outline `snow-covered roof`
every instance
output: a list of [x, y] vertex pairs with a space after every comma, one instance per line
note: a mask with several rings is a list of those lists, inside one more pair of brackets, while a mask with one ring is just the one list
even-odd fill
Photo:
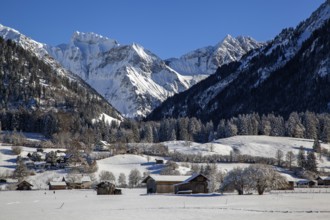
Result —
[[144, 182], [149, 178], [151, 178], [155, 180], [157, 182], [180, 182], [184, 181], [190, 177], [191, 176], [183, 176], [167, 175], [149, 175], [149, 176], [145, 178], [146, 179], [142, 182]]
[[305, 180], [301, 180], [297, 181], [297, 184], [307, 184], [311, 182], [317, 183], [315, 182], [318, 182], [314, 180], [310, 180], [304, 179]]
[[91, 182], [91, 178], [88, 176], [83, 176], [81, 180], [81, 182]]
[[53, 178], [51, 182], [63, 182], [64, 177], [55, 177], [57, 178]]
[[330, 176], [320, 176], [318, 177], [322, 180], [330, 180]]
[[201, 174], [193, 174], [192, 176], [185, 180], [180, 183], [174, 185], [180, 185], [188, 183], [194, 179], [199, 176], [203, 176], [204, 177], [208, 180], [209, 179], [205, 176]]
[[54, 186], [66, 186], [66, 183], [64, 182], [55, 182], [51, 181], [49, 184], [49, 185]]

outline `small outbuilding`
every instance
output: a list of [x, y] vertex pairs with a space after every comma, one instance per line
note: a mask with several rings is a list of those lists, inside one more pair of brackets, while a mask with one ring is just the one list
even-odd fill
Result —
[[65, 190], [67, 187], [67, 185], [65, 181], [57, 182], [50, 181], [48, 185], [49, 185], [49, 190]]
[[120, 189], [116, 189], [115, 184], [112, 183], [108, 181], [104, 181], [98, 184], [96, 190], [97, 188], [97, 195], [110, 195], [121, 194], [121, 190]]
[[311, 188], [317, 186], [318, 184], [319, 183], [315, 180], [300, 180], [298, 181], [297, 182], [297, 187], [307, 187]]
[[191, 176], [183, 176], [165, 175], [149, 175], [141, 182], [144, 183], [145, 183], [147, 187], [147, 193], [174, 193], [174, 185], [182, 182], [188, 179]]
[[18, 183], [17, 188], [17, 190], [30, 190], [32, 189], [33, 185], [28, 182], [24, 180], [22, 182]]
[[175, 194], [187, 194], [187, 193], [191, 194], [204, 193], [208, 193], [208, 181], [209, 181], [207, 177], [201, 174], [195, 174], [181, 183], [175, 184]]
[[320, 176], [315, 179], [317, 181], [318, 185], [323, 186], [330, 186], [330, 176]]
[[164, 164], [164, 160], [162, 159], [155, 159], [155, 163], [158, 164]]

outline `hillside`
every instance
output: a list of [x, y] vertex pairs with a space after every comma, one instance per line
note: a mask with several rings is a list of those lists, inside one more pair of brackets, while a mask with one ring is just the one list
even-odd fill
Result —
[[10, 40], [6, 41], [0, 38], [0, 109], [2, 109], [0, 116], [1, 126], [3, 130], [13, 130], [33, 132], [39, 132], [49, 136], [58, 132], [80, 133], [82, 128], [92, 128], [93, 124], [93, 119], [98, 119], [102, 113], [106, 114], [114, 118], [122, 120], [122, 116], [94, 90], [79, 78], [62, 68], [55, 68], [45, 60], [40, 60], [31, 50], [22, 48]]
[[260, 114], [274, 113], [287, 117], [292, 111], [303, 112], [307, 110], [317, 112], [329, 112], [330, 92], [328, 84], [329, 80], [330, 64], [329, 60], [330, 54], [329, 35], [330, 2], [327, 1], [305, 21], [298, 25], [295, 29], [291, 28], [285, 29], [272, 41], [266, 45], [250, 52], [237, 62], [233, 62], [219, 68], [217, 72], [188, 90], [170, 98], [157, 108], [148, 116], [148, 120], [158, 120], [163, 118], [192, 117], [196, 117], [206, 121], [211, 121], [218, 123], [220, 119], [256, 112]]

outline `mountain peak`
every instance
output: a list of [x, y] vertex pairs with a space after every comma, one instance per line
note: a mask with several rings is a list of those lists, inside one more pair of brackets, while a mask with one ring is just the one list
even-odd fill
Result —
[[14, 29], [4, 26], [1, 23], [0, 25], [0, 33], [3, 38], [6, 39], [18, 40], [21, 35], [21, 33]]
[[71, 39], [71, 43], [76, 44], [80, 44], [80, 43], [92, 45], [94, 44], [105, 45], [110, 49], [115, 46], [117, 46], [119, 45], [117, 41], [113, 39], [108, 38], [101, 35], [90, 32], [85, 33], [83, 32], [75, 31], [72, 36]]

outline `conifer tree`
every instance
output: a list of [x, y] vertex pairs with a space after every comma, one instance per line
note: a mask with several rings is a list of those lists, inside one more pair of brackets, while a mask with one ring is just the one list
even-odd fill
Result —
[[306, 160], [305, 151], [302, 146], [301, 146], [298, 153], [297, 158], [297, 160], [298, 166], [304, 169], [306, 166]]
[[315, 155], [313, 151], [310, 151], [307, 156], [306, 166], [306, 170], [311, 171], [316, 173], [318, 172], [317, 169], [317, 163]]

